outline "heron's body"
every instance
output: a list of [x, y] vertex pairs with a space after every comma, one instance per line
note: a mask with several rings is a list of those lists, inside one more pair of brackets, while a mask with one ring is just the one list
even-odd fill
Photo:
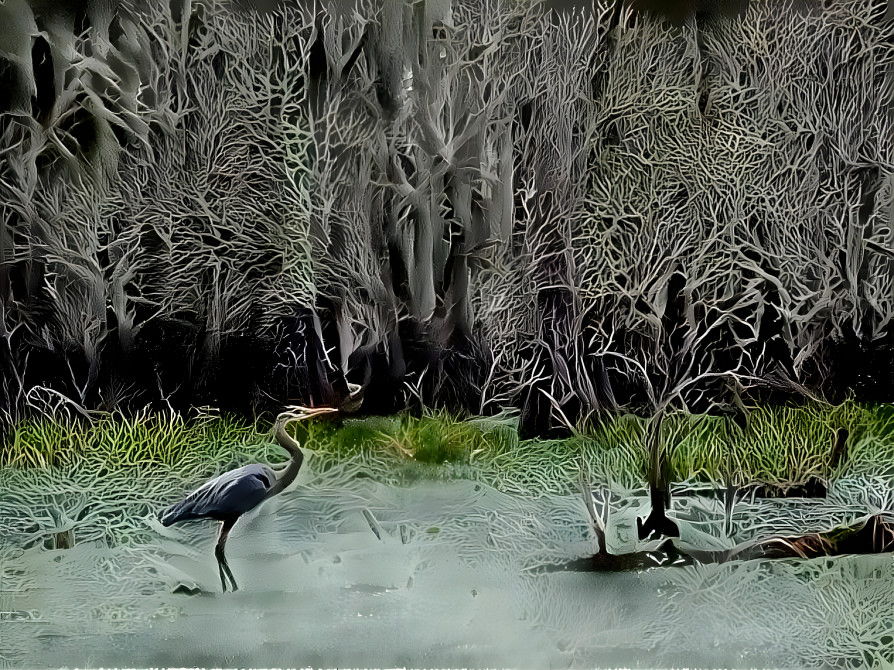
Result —
[[225, 473], [209, 481], [187, 496], [184, 500], [169, 507], [160, 516], [161, 523], [166, 527], [181, 521], [208, 518], [224, 521], [233, 517], [237, 518], [255, 507], [266, 498], [276, 480], [275, 472], [269, 467], [258, 464], [251, 464]]
[[254, 508], [264, 500], [284, 490], [296, 477], [303, 461], [303, 456], [298, 443], [284, 430], [287, 422], [337, 410], [326, 408], [304, 410], [301, 414], [284, 413], [278, 417], [275, 428], [276, 441], [290, 453], [291, 458], [284, 468], [276, 470], [262, 464], [250, 464], [225, 473], [209, 481], [191, 493], [183, 500], [169, 507], [158, 516], [164, 527], [178, 522], [196, 519], [214, 519], [222, 522], [215, 553], [218, 563], [223, 590], [226, 591], [228, 578], [234, 591], [238, 588], [226, 560], [224, 549], [229, 532], [240, 517]]

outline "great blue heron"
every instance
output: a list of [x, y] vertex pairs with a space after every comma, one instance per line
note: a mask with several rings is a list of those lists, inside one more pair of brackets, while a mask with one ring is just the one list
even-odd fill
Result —
[[286, 432], [285, 426], [292, 421], [307, 419], [325, 413], [338, 412], [333, 408], [313, 408], [295, 407], [293, 411], [284, 412], [277, 417], [274, 429], [275, 437], [279, 445], [289, 452], [291, 458], [284, 468], [276, 471], [262, 464], [251, 464], [225, 473], [209, 481], [190, 494], [183, 500], [171, 506], [159, 514], [159, 519], [165, 527], [181, 521], [209, 518], [221, 521], [215, 553], [218, 564], [223, 591], [227, 592], [227, 577], [234, 592], [238, 588], [225, 556], [224, 550], [227, 538], [239, 517], [254, 508], [263, 501], [279, 493], [294, 481], [304, 460], [299, 443]]

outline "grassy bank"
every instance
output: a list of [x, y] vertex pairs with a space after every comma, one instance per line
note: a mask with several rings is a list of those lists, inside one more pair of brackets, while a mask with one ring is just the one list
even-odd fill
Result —
[[[295, 426], [296, 436], [312, 454], [313, 467], [322, 472], [347, 461], [363, 464], [371, 477], [391, 480], [464, 475], [482, 478], [504, 490], [558, 492], [575, 486], [583, 463], [591, 479], [633, 488], [645, 480], [647, 456], [644, 444], [645, 420], [629, 415], [612, 418], [586, 428], [571, 438], [556, 440], [518, 440], [515, 419], [510, 415], [462, 420], [440, 411], [422, 416], [371, 417]], [[744, 429], [723, 418], [680, 414], [669, 416], [662, 428], [674, 479], [795, 484], [813, 476], [828, 478], [847, 473], [883, 474], [894, 467], [894, 405], [867, 406], [850, 402], [835, 406], [812, 404], [795, 407], [760, 407], [753, 410]], [[280, 461], [283, 455], [270, 437], [268, 422], [255, 425], [237, 418], [205, 414], [188, 419], [178, 415], [146, 414], [129, 417], [109, 414], [89, 421], [37, 419], [18, 424], [8, 435], [0, 466], [16, 468], [87, 468], [95, 471], [173, 469], [198, 476], [247, 461]], [[836, 464], [832, 448], [837, 429], [848, 430], [847, 446]]]
[[[132, 416], [99, 415], [92, 419], [33, 420], [19, 424], [7, 436], [0, 458], [0, 480], [5, 514], [0, 525], [0, 545], [53, 548], [72, 534], [70, 542], [124, 546], [154, 541], [156, 532], [151, 522], [157, 512], [202, 482], [228, 469], [251, 462], [281, 463], [286, 455], [272, 438], [269, 421], [254, 423], [232, 417], [203, 414], [187, 418], [169, 413]], [[515, 418], [509, 415], [461, 420], [441, 412], [419, 417], [407, 416], [354, 418], [291, 426], [307, 452], [306, 476], [336, 486], [355, 477], [368, 477], [391, 486], [422, 480], [462, 477], [487, 484], [502, 492], [530, 497], [576, 493], [582, 466], [591, 482], [609, 484], [615, 492], [642, 490], [646, 483], [645, 419], [629, 416], [614, 418], [561, 440], [519, 440]], [[891, 477], [894, 473], [894, 407], [845, 404], [838, 406], [765, 407], [753, 410], [746, 431], [723, 419], [688, 415], [670, 415], [663, 425], [674, 481], [799, 483], [814, 475], [833, 480], [848, 500], [871, 502], [873, 508], [890, 509]], [[836, 468], [832, 466], [832, 436], [840, 427], [849, 430], [847, 448]]]

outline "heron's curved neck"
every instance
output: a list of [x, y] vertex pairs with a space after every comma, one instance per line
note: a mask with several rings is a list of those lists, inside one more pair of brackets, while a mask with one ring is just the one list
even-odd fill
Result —
[[278, 421], [275, 427], [275, 437], [279, 445], [287, 451], [288, 451], [291, 457], [285, 468], [275, 471], [276, 480], [271, 488], [268, 492], [268, 497], [276, 494], [283, 490], [294, 481], [300, 469], [303, 462], [304, 456], [297, 441], [289, 435], [285, 429], [286, 421]]

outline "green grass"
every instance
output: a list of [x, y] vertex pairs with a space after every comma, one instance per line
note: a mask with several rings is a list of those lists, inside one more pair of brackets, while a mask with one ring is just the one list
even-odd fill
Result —
[[308, 428], [298, 425], [295, 430], [307, 432], [305, 442], [309, 448], [348, 457], [358, 454], [370, 447], [383, 453], [425, 464], [468, 463], [479, 450], [488, 448], [489, 444], [483, 432], [472, 423], [463, 421], [444, 412], [436, 412], [419, 417], [403, 415], [393, 418], [373, 417], [362, 419], [346, 419], [337, 428], [332, 424], [311, 424]]
[[[751, 411], [745, 431], [722, 418], [685, 415], [672, 416], [668, 422], [666, 439], [670, 449], [670, 460], [675, 479], [682, 480], [690, 478], [731, 481], [735, 483], [760, 482], [783, 485], [802, 482], [812, 476], [828, 479], [845, 474], [890, 473], [894, 467], [894, 408], [890, 405], [871, 406], [846, 402], [836, 406], [813, 403], [797, 406], [759, 407]], [[840, 428], [849, 430], [846, 457], [833, 469], [831, 460], [835, 431]]]
[[[394, 482], [420, 478], [466, 476], [488, 482], [501, 490], [544, 494], [574, 490], [583, 466], [590, 480], [608, 482], [626, 488], [640, 488], [646, 480], [648, 457], [644, 445], [645, 419], [629, 415], [607, 419], [566, 440], [518, 440], [515, 419], [509, 414], [463, 420], [442, 411], [415, 416], [348, 418], [335, 422], [313, 422], [293, 426], [297, 437], [312, 454], [313, 467], [321, 472], [350, 461], [368, 476]], [[732, 482], [799, 483], [811, 476], [830, 478], [845, 474], [894, 474], [894, 405], [867, 406], [851, 402], [836, 406], [815, 404], [755, 408], [744, 431], [724, 418], [671, 413], [664, 422], [662, 432], [674, 481], [694, 480]], [[14, 427], [0, 456], [0, 468], [93, 468], [99, 471], [170, 468], [183, 472], [208, 473], [247, 462], [283, 460], [284, 455], [271, 438], [268, 423], [253, 424], [233, 417], [205, 416], [189, 420], [167, 414], [143, 414], [128, 418], [117, 415], [102, 415], [91, 421], [33, 419]], [[846, 457], [833, 472], [831, 458], [834, 430], [846, 427], [850, 434]]]
[[269, 440], [250, 424], [240, 420], [226, 417], [206, 416], [190, 420], [168, 414], [139, 414], [131, 418], [115, 414], [106, 414], [92, 420], [65, 418], [60, 420], [48, 419], [31, 419], [18, 424], [8, 437], [6, 446], [0, 454], [0, 466], [18, 468], [49, 468], [94, 467], [110, 470], [163, 466], [170, 466], [185, 470], [207, 468], [208, 464], [235, 462], [244, 456], [260, 454]]

